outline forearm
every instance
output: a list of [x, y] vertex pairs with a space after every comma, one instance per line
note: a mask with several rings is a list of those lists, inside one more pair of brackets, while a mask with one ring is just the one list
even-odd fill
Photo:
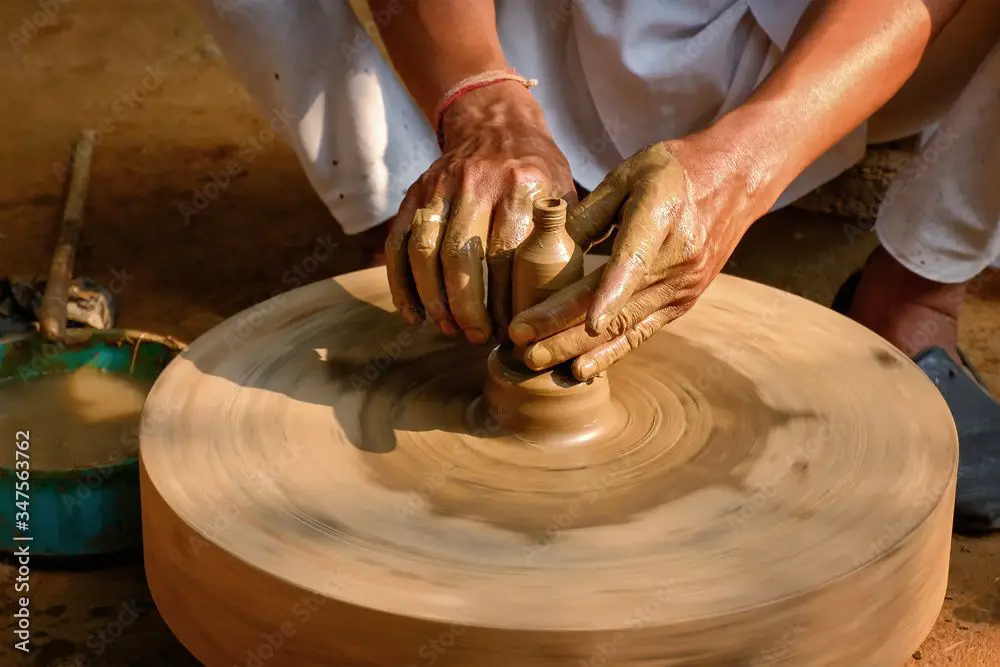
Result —
[[507, 65], [497, 33], [494, 0], [369, 0], [373, 14], [392, 17], [378, 27], [394, 66], [409, 91], [427, 118], [432, 122], [436, 105], [449, 89], [464, 78], [489, 70], [504, 69]]
[[807, 167], [886, 103], [914, 72], [929, 42], [956, 13], [963, 0], [894, 0], [874, 3], [869, 0], [823, 0], [815, 2], [801, 22], [781, 63], [745, 104], [726, 116], [708, 131], [712, 143], [730, 147], [738, 153], [732, 161], [747, 177], [746, 190], [752, 206], [760, 215], [771, 207], [783, 190]]

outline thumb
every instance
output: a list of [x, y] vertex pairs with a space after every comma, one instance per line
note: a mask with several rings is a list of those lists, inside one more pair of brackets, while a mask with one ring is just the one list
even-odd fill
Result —
[[619, 211], [629, 195], [633, 179], [628, 160], [607, 175], [597, 187], [581, 202], [569, 210], [566, 229], [577, 244], [586, 251], [607, 238], [614, 230], [618, 217]]
[[558, 333], [582, 321], [590, 306], [593, 293], [600, 283], [604, 266], [569, 286], [551, 295], [544, 301], [519, 313], [514, 319], [509, 328], [509, 336], [515, 345], [527, 345]]

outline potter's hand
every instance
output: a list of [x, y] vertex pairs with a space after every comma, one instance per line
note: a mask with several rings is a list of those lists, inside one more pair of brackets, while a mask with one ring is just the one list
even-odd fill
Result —
[[735, 177], [723, 150], [704, 145], [704, 140], [692, 139], [655, 144], [641, 151], [610, 173], [591, 195], [570, 211], [567, 229], [585, 249], [612, 233], [615, 226], [620, 226], [610, 260], [604, 267], [517, 316], [509, 329], [513, 343], [526, 346], [525, 363], [537, 371], [574, 358], [573, 371], [578, 379], [586, 380], [607, 369], [669, 322], [688, 311], [722, 268], [753, 219], [746, 205], [749, 174]]
[[[428, 316], [442, 332], [452, 335], [463, 333], [472, 343], [485, 343], [496, 333], [504, 333], [511, 320], [511, 270], [514, 250], [531, 231], [532, 201], [539, 197], [563, 197], [575, 202], [575, 190], [567, 160], [553, 142], [534, 97], [519, 84], [510, 81], [466, 94], [448, 109], [444, 119], [444, 147], [443, 154], [409, 190], [391, 226], [386, 246], [386, 260], [393, 303], [412, 324]], [[486, 291], [481, 266], [486, 257], [489, 280], [489, 311], [484, 303]]]

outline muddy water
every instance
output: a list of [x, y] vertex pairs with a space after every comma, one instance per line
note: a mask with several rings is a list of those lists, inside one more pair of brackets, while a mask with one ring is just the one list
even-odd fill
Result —
[[70, 373], [50, 375], [24, 382], [13, 380], [0, 383], [0, 466], [13, 467], [16, 454], [14, 449], [15, 431], [30, 432], [28, 454], [32, 470], [72, 469], [113, 463], [137, 453], [139, 419], [145, 399], [151, 384], [126, 375], [106, 372], [92, 367], [85, 367]]

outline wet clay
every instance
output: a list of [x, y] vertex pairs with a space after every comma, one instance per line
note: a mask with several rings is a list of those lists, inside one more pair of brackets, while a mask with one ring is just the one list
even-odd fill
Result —
[[[612, 253], [602, 275], [589, 296], [586, 324], [589, 335], [603, 334], [641, 285], [648, 280], [658, 281], [664, 277], [663, 269], [678, 267], [696, 258], [704, 249], [708, 232], [704, 225], [693, 221], [691, 216], [681, 214], [683, 204], [690, 193], [684, 168], [672, 147], [664, 143], [654, 143], [630, 157], [612, 171], [573, 211], [568, 230], [582, 246], [588, 249], [608, 238], [620, 226], [615, 238]], [[723, 227], [733, 223], [732, 216], [720, 215], [717, 223]]]
[[[503, 428], [530, 443], [543, 444], [575, 445], [587, 442], [612, 427], [610, 423], [621, 416], [613, 414], [607, 377], [601, 376], [587, 382], [577, 382], [567, 366], [540, 372], [528, 369], [523, 362], [524, 348], [503, 343], [489, 357], [487, 381], [483, 391], [489, 414]], [[542, 198], [534, 202], [532, 232], [515, 253], [512, 277], [514, 315], [543, 302], [552, 295], [582, 279], [585, 274], [583, 252], [566, 230], [567, 201], [557, 198]]]
[[169, 416], [142, 430], [140, 462], [146, 573], [157, 607], [175, 634], [208, 667], [239, 665], [267, 637], [269, 667], [339, 667], [428, 664], [438, 667], [719, 666], [768, 664], [774, 667], [883, 667], [903, 664], [933, 625], [945, 595], [958, 450], [955, 430], [942, 396], [913, 363], [876, 335], [823, 307], [763, 286], [726, 276], [717, 279], [690, 313], [652, 337], [608, 372], [614, 419], [608, 428], [574, 447], [535, 446], [511, 435], [481, 414], [488, 351], [438, 334], [430, 326], [414, 331], [394, 312], [382, 269], [372, 269], [301, 287], [227, 321], [200, 338], [162, 374], [147, 403], [150, 413]]
[[616, 413], [613, 409], [608, 382], [604, 376], [587, 382], [578, 382], [566, 365], [550, 371], [540, 372], [529, 370], [515, 355], [509, 345], [501, 345], [493, 350], [488, 360], [484, 399], [489, 407], [489, 413], [503, 428], [528, 442], [539, 444], [579, 445], [590, 441], [613, 428], [613, 422], [628, 419], [621, 409]]
[[[113, 464], [137, 454], [139, 418], [150, 384], [126, 375], [108, 372], [87, 366], [73, 372], [46, 375], [25, 382], [10, 380], [0, 383], [0, 432], [10, 433], [30, 427], [30, 463], [34, 470], [70, 470]], [[0, 466], [14, 468], [14, 447], [2, 447], [0, 451]]]
[[541, 198], [534, 203], [533, 214], [533, 231], [515, 253], [513, 273], [513, 311], [514, 315], [543, 301], [556, 292], [584, 277], [583, 252], [566, 230], [567, 204], [565, 200], [556, 198]]

